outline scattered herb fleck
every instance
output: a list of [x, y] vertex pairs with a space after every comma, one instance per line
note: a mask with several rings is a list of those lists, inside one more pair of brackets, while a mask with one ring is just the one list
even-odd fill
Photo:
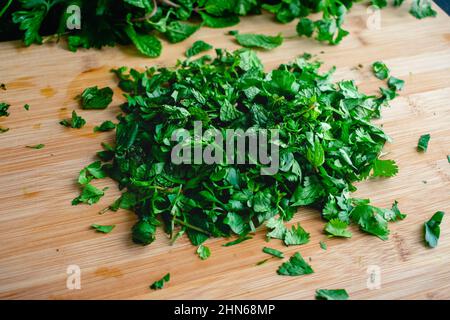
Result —
[[267, 247], [264, 247], [262, 251], [265, 253], [266, 253], [278, 258], [284, 258], [284, 254], [280, 251], [279, 250]]
[[92, 224], [91, 227], [92, 228], [96, 230], [97, 232], [106, 233], [110, 233], [115, 227], [115, 225], [104, 225]]
[[43, 144], [36, 144], [38, 145], [34, 145], [28, 146], [29, 145], [25, 146], [28, 148], [35, 149], [41, 149], [45, 147], [45, 145]]
[[4, 102], [3, 102], [1, 103], [0, 104], [0, 117], [5, 116], [5, 117], [9, 116], [9, 114], [8, 110], [10, 106], [10, 105]]
[[417, 147], [418, 151], [422, 152], [426, 152], [427, 150], [430, 138], [431, 137], [430, 134], [424, 134], [419, 138], [418, 145]]
[[167, 273], [164, 277], [159, 280], [154, 282], [150, 287], [151, 289], [155, 290], [162, 289], [164, 286], [164, 284], [170, 281], [170, 273]]

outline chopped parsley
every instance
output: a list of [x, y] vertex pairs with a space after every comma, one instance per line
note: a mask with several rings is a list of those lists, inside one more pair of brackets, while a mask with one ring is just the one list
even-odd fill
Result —
[[301, 255], [297, 252], [291, 257], [289, 261], [284, 263], [278, 268], [277, 272], [279, 275], [292, 276], [296, 276], [309, 274], [314, 273], [314, 272], [310, 265], [305, 261]]
[[279, 250], [267, 247], [264, 247], [262, 251], [264, 251], [263, 252], [278, 258], [284, 258], [284, 254], [280, 251]]

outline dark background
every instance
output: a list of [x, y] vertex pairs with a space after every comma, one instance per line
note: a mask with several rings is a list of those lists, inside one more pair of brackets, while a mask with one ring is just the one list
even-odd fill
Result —
[[450, 15], [450, 0], [434, 0], [434, 2], [440, 6], [446, 13]]

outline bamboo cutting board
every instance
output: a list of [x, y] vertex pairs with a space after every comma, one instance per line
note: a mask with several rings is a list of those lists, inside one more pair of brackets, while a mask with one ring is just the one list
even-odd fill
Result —
[[[377, 122], [392, 136], [394, 142], [385, 146], [388, 157], [397, 161], [401, 172], [394, 178], [364, 181], [355, 196], [370, 197], [375, 205], [387, 207], [396, 199], [402, 212], [409, 214], [406, 220], [391, 224], [391, 236], [386, 242], [353, 229], [353, 239], [327, 239], [322, 232], [324, 224], [317, 211], [302, 209], [290, 223], [300, 223], [312, 235], [308, 245], [287, 248], [274, 239], [269, 246], [283, 250], [287, 258], [297, 251], [310, 260], [315, 274], [297, 277], [280, 277], [275, 272], [282, 261], [273, 259], [260, 266], [254, 264], [268, 257], [261, 250], [266, 243], [264, 227], [250, 240], [233, 247], [221, 247], [227, 239], [210, 239], [206, 244], [213, 251], [209, 260], [201, 261], [195, 254], [196, 249], [185, 237], [170, 247], [168, 237], [160, 230], [153, 245], [143, 247], [131, 243], [130, 229], [135, 220], [134, 214], [126, 211], [99, 215], [98, 211], [110, 204], [118, 195], [115, 183], [106, 179], [95, 185], [110, 188], [98, 204], [71, 206], [70, 201], [79, 194], [76, 179], [79, 170], [93, 161], [102, 141], [112, 141], [113, 133], [93, 133], [93, 127], [108, 119], [112, 120], [119, 111], [118, 106], [124, 99], [116, 88], [113, 106], [103, 111], [81, 110], [74, 98], [86, 87], [94, 85], [115, 87], [116, 83], [109, 69], [124, 65], [138, 67], [157, 65], [171, 66], [195, 40], [202, 39], [218, 47], [232, 49], [239, 48], [226, 33], [230, 29], [267, 34], [282, 33], [287, 36], [295, 35], [295, 24], [283, 25], [275, 23], [268, 15], [243, 18], [237, 27], [225, 29], [203, 28], [188, 40], [176, 45], [164, 44], [164, 54], [156, 60], [139, 57], [131, 47], [122, 47], [82, 51], [74, 54], [62, 48], [62, 43], [25, 48], [18, 42], [0, 43], [0, 82], [7, 84], [7, 91], [0, 90], [0, 100], [12, 104], [9, 118], [0, 118], [0, 126], [11, 128], [9, 132], [0, 135], [0, 299], [91, 299], [96, 298], [119, 299], [313, 299], [315, 289], [345, 288], [353, 299], [450, 299], [450, 217], [446, 216], [441, 226], [441, 238], [437, 249], [427, 249], [422, 240], [422, 224], [438, 210], [450, 212], [450, 165], [447, 160], [450, 148], [450, 18], [438, 8], [438, 17], [419, 21], [409, 15], [407, 6], [397, 9], [389, 8], [381, 12], [381, 30], [372, 30], [365, 27], [368, 16], [365, 6], [356, 6], [345, 21], [350, 34], [338, 47], [331, 47], [305, 38], [291, 37], [278, 49], [258, 53], [268, 70], [305, 52], [317, 54], [327, 68], [337, 65], [336, 79], [355, 79], [365, 93], [374, 93], [384, 84], [371, 74], [370, 63], [382, 59], [390, 68], [393, 75], [406, 81], [405, 88]], [[74, 109], [88, 121], [82, 130], [64, 128], [57, 123]], [[71, 265], [79, 266], [81, 273], [81, 289], [70, 290], [66, 287], [67, 269]], [[173, 279], [164, 290], [152, 291], [147, 287], [169, 271]], [[431, 133], [428, 152], [421, 154], [416, 151], [417, 139], [423, 133]], [[109, 235], [96, 233], [88, 227], [93, 223], [118, 225]], [[35, 150], [24, 146], [45, 143], [45, 149]], [[319, 240], [328, 244], [326, 252], [319, 247]], [[28, 112], [22, 107], [26, 102], [31, 106]]]

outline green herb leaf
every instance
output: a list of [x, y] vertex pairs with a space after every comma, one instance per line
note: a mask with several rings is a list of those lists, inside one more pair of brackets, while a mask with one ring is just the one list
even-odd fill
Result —
[[160, 56], [162, 50], [162, 46], [160, 40], [153, 35], [137, 33], [135, 29], [132, 25], [128, 25], [124, 27], [124, 31], [133, 43], [140, 53], [148, 57], [154, 58]]
[[277, 271], [278, 275], [292, 276], [296, 276], [314, 273], [314, 272], [310, 265], [305, 261], [301, 255], [297, 252], [291, 257], [289, 261], [282, 264]]
[[349, 238], [353, 237], [351, 232], [347, 230], [348, 226], [346, 223], [338, 219], [331, 219], [326, 225], [324, 229], [326, 233], [327, 233], [329, 237], [334, 237], [332, 236], [339, 237]]
[[320, 289], [316, 290], [316, 299], [319, 300], [346, 300], [350, 297], [349, 296], [345, 289], [330, 289], [332, 290], [326, 289]]
[[101, 179], [106, 177], [106, 172], [103, 170], [102, 165], [100, 161], [97, 161], [92, 163], [80, 171], [79, 177], [78, 179], [78, 183], [82, 185], [85, 185], [89, 183], [94, 179]]
[[320, 240], [319, 244], [321, 248], [321, 249], [326, 250], [327, 250], [327, 244], [325, 242], [321, 241]]
[[429, 0], [413, 0], [411, 7], [409, 12], [415, 17], [419, 19], [421, 19], [427, 17], [433, 17], [437, 15], [436, 11], [432, 9], [431, 3], [433, 3]]
[[263, 252], [278, 258], [284, 258], [284, 254], [280, 251], [272, 248], [266, 247], [264, 247], [262, 251], [264, 251]]
[[111, 121], [107, 120], [108, 121], [105, 121], [99, 126], [94, 127], [94, 132], [105, 132], [110, 131], [115, 129], [116, 125]]
[[226, 247], [235, 245], [247, 240], [252, 239], [252, 237], [250, 236], [242, 236], [244, 237], [239, 237], [239, 238], [233, 241], [223, 244], [222, 246]]
[[104, 191], [97, 188], [89, 184], [85, 184], [87, 185], [84, 185], [80, 196], [79, 196], [72, 201], [72, 205], [77, 205], [81, 203], [83, 203], [91, 205], [97, 203], [100, 199], [100, 198], [104, 196]]
[[41, 149], [45, 147], [45, 145], [43, 144], [36, 144], [38, 145], [26, 146], [27, 148], [36, 149]]
[[25, 110], [28, 111], [30, 107], [29, 104], [25, 104], [24, 107]]
[[169, 42], [173, 43], [177, 43], [182, 41], [186, 39], [196, 32], [200, 27], [199, 25], [194, 25], [177, 21], [173, 21], [167, 26], [167, 30], [164, 34], [169, 41]]
[[81, 95], [81, 103], [83, 109], [103, 109], [107, 108], [112, 101], [113, 92], [111, 88], [107, 87], [100, 89], [96, 86], [85, 89]]
[[8, 110], [10, 106], [9, 104], [3, 102], [1, 103], [0, 104], [0, 117], [5, 116], [5, 117], [9, 116]]
[[201, 245], [200, 245], [196, 251], [201, 260], [205, 260], [210, 257], [211, 253], [209, 248], [207, 246]]
[[396, 91], [399, 91], [403, 89], [405, 81], [394, 77], [392, 76], [390, 76], [387, 83], [389, 88]]
[[376, 159], [374, 163], [372, 176], [375, 177], [390, 177], [395, 176], [398, 172], [398, 167], [395, 162], [394, 160], [384, 160]]
[[427, 151], [428, 146], [430, 138], [431, 137], [430, 134], [425, 134], [421, 136], [418, 142], [418, 146], [417, 147], [418, 151], [425, 152]]
[[270, 36], [258, 34], [236, 34], [235, 37], [236, 41], [241, 45], [248, 48], [260, 48], [270, 50], [280, 46], [283, 42], [283, 38], [281, 34], [274, 36]]
[[185, 53], [188, 58], [198, 54], [209, 50], [213, 48], [211, 45], [201, 40], [197, 40], [199, 41], [195, 41], [189, 49]]
[[60, 120], [60, 124], [66, 127], [76, 128], [78, 129], [83, 127], [86, 123], [86, 121], [80, 116], [78, 116], [75, 110], [73, 110], [71, 119], [65, 119], [61, 121]]
[[164, 277], [159, 280], [154, 282], [150, 287], [151, 289], [155, 290], [162, 289], [166, 283], [170, 281], [170, 273], [167, 273]]
[[389, 76], [389, 71], [388, 67], [382, 62], [378, 61], [372, 64], [372, 69], [374, 74], [378, 79], [383, 80], [387, 79]]
[[293, 225], [291, 230], [287, 230], [284, 236], [284, 241], [285, 245], [289, 246], [292, 245], [300, 245], [308, 243], [310, 239], [310, 234], [305, 231], [300, 225], [301, 224], [297, 224], [297, 227]]
[[442, 211], [437, 211], [424, 225], [424, 231], [425, 243], [426, 243], [428, 247], [434, 248], [437, 246], [440, 235], [440, 225], [444, 216], [444, 212]]
[[106, 233], [110, 233], [115, 227], [115, 225], [104, 225], [92, 224], [91, 227], [92, 228], [96, 230], [97, 232]]

